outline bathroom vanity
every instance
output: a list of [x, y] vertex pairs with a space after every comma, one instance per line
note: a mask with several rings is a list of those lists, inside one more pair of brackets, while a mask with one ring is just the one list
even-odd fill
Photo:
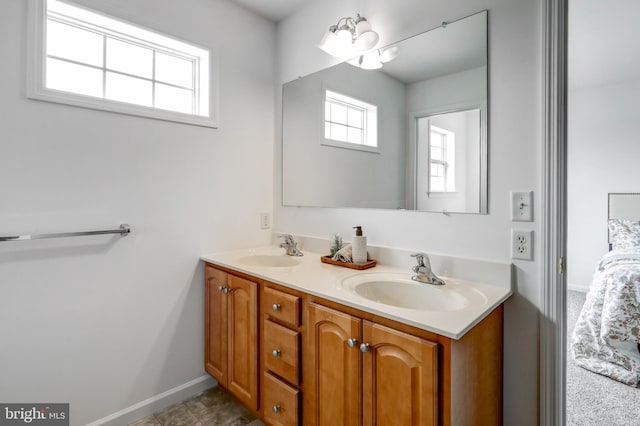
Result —
[[[511, 295], [510, 282], [496, 286], [450, 278], [444, 287], [457, 295], [442, 297], [448, 293], [428, 293], [443, 306], [423, 310], [401, 306], [403, 301], [376, 300], [353, 290], [353, 283], [385, 282], [381, 277], [395, 277], [406, 272], [402, 268], [380, 265], [369, 271], [356, 271], [321, 263], [319, 254], [306, 252], [304, 257], [283, 256], [282, 250], [268, 248], [204, 256], [205, 265], [205, 368], [218, 382], [266, 423], [272, 425], [498, 425], [502, 422], [502, 350], [503, 302]], [[497, 281], [510, 280], [510, 265], [498, 265]], [[410, 286], [410, 269], [406, 274], [409, 281], [388, 279], [389, 286]], [[470, 291], [482, 296], [463, 296]], [[452, 265], [449, 260], [435, 265]], [[491, 275], [480, 271], [476, 276]]]

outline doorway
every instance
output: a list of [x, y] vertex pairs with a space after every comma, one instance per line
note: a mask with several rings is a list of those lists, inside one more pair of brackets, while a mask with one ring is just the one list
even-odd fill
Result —
[[[637, 137], [640, 132], [640, 113], [637, 107], [637, 100], [640, 93], [640, 4], [635, 0], [621, 0], [607, 5], [598, 0], [568, 0], [567, 144], [567, 308], [564, 313], [568, 331], [567, 340], [570, 345], [572, 326], [583, 304], [597, 265], [608, 249], [607, 242], [608, 194], [618, 192], [640, 192], [640, 173], [637, 166], [640, 150]], [[572, 354], [566, 353], [566, 426], [573, 426], [593, 424], [624, 425], [640, 424], [640, 390], [576, 366]]]

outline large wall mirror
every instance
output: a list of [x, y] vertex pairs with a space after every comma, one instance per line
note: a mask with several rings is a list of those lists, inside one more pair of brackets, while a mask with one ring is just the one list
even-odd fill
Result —
[[[353, 207], [487, 214], [487, 12], [483, 11], [409, 38], [371, 53], [376, 56], [371, 63], [371, 56], [353, 59], [285, 84], [283, 88], [283, 206]], [[362, 69], [381, 65], [379, 69]]]

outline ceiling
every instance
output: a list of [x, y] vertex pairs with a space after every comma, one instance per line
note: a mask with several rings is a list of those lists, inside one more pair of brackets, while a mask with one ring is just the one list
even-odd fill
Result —
[[231, 0], [234, 2], [253, 12], [274, 22], [277, 22], [290, 15], [298, 10], [307, 4], [311, 3], [314, 0]]

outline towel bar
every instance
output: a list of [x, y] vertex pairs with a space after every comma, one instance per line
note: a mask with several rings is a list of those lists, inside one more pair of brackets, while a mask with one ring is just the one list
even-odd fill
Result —
[[131, 231], [129, 225], [122, 223], [118, 229], [99, 230], [76, 232], [41, 234], [31, 235], [9, 236], [0, 237], [0, 242], [33, 240], [38, 239], [59, 238], [72, 237], [96, 235], [113, 234], [119, 234], [122, 236], [128, 235]]

